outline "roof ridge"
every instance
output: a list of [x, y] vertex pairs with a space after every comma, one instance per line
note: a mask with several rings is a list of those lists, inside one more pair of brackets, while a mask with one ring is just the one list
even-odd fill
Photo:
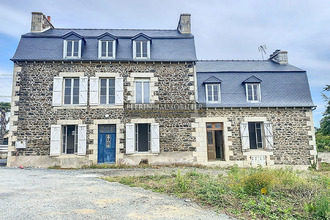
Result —
[[196, 62], [219, 62], [224, 61], [239, 62], [243, 62], [241, 61], [245, 62], [249, 62], [254, 61], [261, 62], [266, 61], [264, 62], [269, 62], [269, 60], [199, 60]]
[[107, 28], [109, 29], [105, 28], [54, 28], [56, 31], [56, 29], [59, 30], [122, 30], [139, 31], [178, 31], [175, 29], [138, 29], [132, 28], [134, 29], [125, 28], [127, 29], [117, 28]]

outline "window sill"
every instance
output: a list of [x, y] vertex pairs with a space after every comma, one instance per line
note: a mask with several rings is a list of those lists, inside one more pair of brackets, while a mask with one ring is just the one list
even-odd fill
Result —
[[67, 159], [81, 157], [85, 157], [86, 155], [71, 154], [62, 154], [58, 156], [52, 156], [50, 157], [64, 158], [69, 158]]
[[89, 107], [93, 109], [99, 109], [97, 108], [103, 109], [107, 108], [108, 109], [118, 109], [123, 108], [123, 105], [93, 105]]
[[269, 155], [273, 155], [273, 150], [269, 151], [271, 150], [261, 149], [251, 149], [248, 151], [243, 151], [243, 155], [252, 156], [265, 155], [265, 156]]
[[68, 105], [66, 106], [53, 106], [55, 110], [56, 109], [86, 109], [87, 107], [87, 105], [78, 105], [80, 106], [76, 105], [71, 105], [73, 106]]
[[97, 59], [104, 60], [113, 60], [117, 58], [113, 57], [100, 57]]
[[126, 156], [133, 156], [131, 157], [140, 156], [155, 156], [159, 155], [159, 153], [155, 153], [145, 152], [137, 152], [130, 154], [126, 154]]

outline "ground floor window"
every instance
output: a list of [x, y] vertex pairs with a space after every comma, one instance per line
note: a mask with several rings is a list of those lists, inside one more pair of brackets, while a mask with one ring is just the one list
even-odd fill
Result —
[[136, 144], [135, 142], [137, 152], [148, 152], [150, 149], [150, 124], [136, 124], [135, 127], [136, 135]]
[[263, 147], [263, 138], [262, 123], [260, 122], [248, 122], [249, 138], [250, 145], [250, 149], [262, 149]]
[[77, 153], [78, 137], [78, 126], [76, 125], [64, 125], [62, 128], [62, 153], [67, 154], [73, 154]]

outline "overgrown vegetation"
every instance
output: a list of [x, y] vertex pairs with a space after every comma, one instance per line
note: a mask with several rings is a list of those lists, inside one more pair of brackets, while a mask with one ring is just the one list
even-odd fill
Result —
[[320, 124], [320, 128], [316, 133], [316, 141], [317, 149], [319, 152], [330, 151], [330, 96], [326, 94], [330, 92], [330, 85], [326, 85], [326, 86], [323, 91], [322, 94], [323, 97], [326, 102], [326, 109], [324, 113], [323, 114], [324, 117], [321, 119]]
[[107, 181], [117, 182], [131, 186], [143, 187], [143, 188], [184, 198], [190, 198], [204, 205], [209, 206], [226, 213], [232, 216], [244, 219], [330, 219], [329, 206], [329, 172], [294, 171], [289, 169], [268, 169], [258, 168], [244, 169], [234, 166], [224, 175], [212, 176], [199, 173], [195, 169], [183, 175], [179, 170], [171, 175], [163, 175], [134, 177], [130, 176], [124, 177], [105, 177]]
[[2, 139], [6, 133], [7, 132], [6, 127], [9, 122], [9, 119], [6, 118], [6, 113], [10, 111], [10, 103], [6, 102], [0, 102], [0, 139]]

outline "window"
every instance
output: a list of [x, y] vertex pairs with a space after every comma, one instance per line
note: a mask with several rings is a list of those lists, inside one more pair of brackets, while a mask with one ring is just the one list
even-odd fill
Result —
[[115, 104], [115, 79], [113, 78], [101, 78], [100, 81], [100, 104]]
[[81, 50], [81, 40], [65, 40], [64, 43], [64, 58], [80, 58]]
[[149, 80], [137, 80], [135, 84], [136, 88], [135, 87], [136, 95], [136, 103], [149, 103], [150, 101], [150, 85]]
[[115, 41], [104, 41], [100, 40], [99, 43], [99, 58], [115, 58]]
[[262, 149], [263, 147], [263, 138], [262, 123], [260, 122], [248, 122], [249, 135], [250, 149]]
[[220, 102], [220, 84], [206, 84], [206, 94], [207, 102]]
[[136, 124], [135, 127], [136, 134], [135, 141], [136, 141], [135, 146], [135, 151], [138, 152], [148, 152], [150, 149], [150, 124]]
[[65, 88], [64, 97], [64, 104], [79, 104], [79, 78], [66, 78], [65, 81], [64, 90]]
[[150, 58], [150, 41], [134, 41], [133, 46], [133, 50], [134, 58], [137, 59], [146, 59]]
[[247, 101], [254, 102], [260, 102], [261, 98], [260, 91], [260, 84], [252, 84], [248, 83], [250, 84], [246, 84], [246, 89]]
[[73, 154], [77, 153], [78, 137], [78, 126], [76, 125], [64, 125], [62, 129], [62, 141], [63, 139], [62, 148], [62, 153], [65, 154]]

